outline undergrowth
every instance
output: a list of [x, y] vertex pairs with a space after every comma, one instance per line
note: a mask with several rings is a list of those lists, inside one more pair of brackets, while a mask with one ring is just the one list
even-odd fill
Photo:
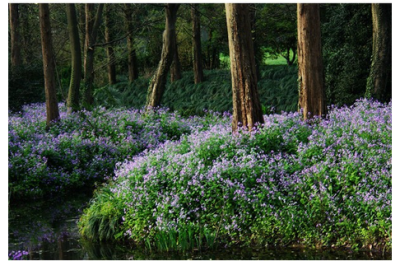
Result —
[[[232, 101], [231, 78], [229, 70], [204, 70], [205, 81], [199, 84], [194, 84], [193, 76], [193, 72], [183, 72], [183, 78], [172, 83], [168, 83], [161, 101], [161, 106], [169, 108], [173, 111], [177, 111], [182, 115], [186, 116], [193, 115], [203, 115], [205, 110], [210, 110], [219, 112], [232, 111]], [[260, 100], [265, 113], [271, 112], [292, 111], [296, 111], [298, 99], [297, 82], [297, 66], [266, 66], [261, 69], [261, 79], [258, 80], [258, 88]], [[140, 78], [131, 84], [125, 82], [121, 82], [111, 86], [104, 86], [96, 91], [95, 96], [97, 103], [102, 106], [111, 107], [141, 108], [145, 105], [147, 89], [149, 85], [149, 79]]]

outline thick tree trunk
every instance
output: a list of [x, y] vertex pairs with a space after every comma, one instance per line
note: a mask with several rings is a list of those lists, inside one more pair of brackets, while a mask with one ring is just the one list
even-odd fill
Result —
[[66, 4], [66, 10], [68, 23], [68, 27], [71, 49], [71, 76], [68, 96], [67, 101], [67, 113], [69, 114], [75, 111], [79, 111], [79, 91], [82, 71], [81, 60], [81, 54], [79, 34], [77, 24], [77, 18], [76, 13], [75, 4]]
[[126, 30], [128, 34], [127, 38], [128, 56], [128, 72], [129, 80], [131, 83], [138, 78], [138, 73], [137, 58], [136, 51], [134, 47], [133, 25], [133, 16], [132, 18], [133, 13], [132, 4], [125, 4], [125, 10], [124, 8], [125, 16], [125, 24]]
[[99, 27], [101, 22], [101, 18], [104, 4], [99, 4], [96, 16], [93, 23], [93, 18], [92, 13], [94, 8], [94, 4], [85, 4], [86, 22], [86, 27], [85, 48], [84, 75], [84, 97], [83, 106], [88, 109], [93, 103], [94, 100], [93, 95], [94, 73], [94, 45], [96, 41], [97, 33]]
[[392, 28], [391, 24], [392, 12], [392, 8], [391, 4], [372, 4], [373, 39], [373, 47], [372, 60], [370, 72], [367, 82], [366, 96], [375, 98], [382, 102], [386, 102], [390, 100], [391, 96], [391, 66], [392, 62], [391, 57], [391, 40]]
[[21, 52], [20, 42], [19, 25], [19, 13], [18, 9], [20, 5], [16, 4], [9, 3], [9, 10], [10, 28], [10, 32], [11, 40], [10, 38], [11, 50], [11, 66], [18, 66], [22, 65]]
[[[171, 83], [182, 78], [181, 67], [178, 51], [177, 41], [175, 39], [175, 46], [173, 51], [174, 55], [173, 61], [171, 65], [170, 72]], [[176, 36], [175, 37], [176, 39]]]
[[154, 107], [159, 106], [165, 87], [166, 82], [167, 74], [169, 70], [173, 59], [174, 53], [174, 48], [176, 40], [176, 33], [175, 26], [179, 4], [166, 4], [165, 11], [166, 18], [166, 22], [165, 29], [163, 35], [163, 45], [161, 57], [157, 70], [151, 81], [148, 91], [147, 98], [146, 107]]
[[199, 10], [198, 12], [199, 5], [197, 4], [191, 4], [192, 29], [193, 38], [192, 43], [193, 61], [194, 81], [195, 85], [203, 81], [202, 55], [201, 52], [201, 38], [200, 25], [200, 21]]
[[[116, 60], [113, 47], [112, 45], [108, 45], [106, 49], [108, 62], [107, 66], [108, 76], [108, 80], [110, 85], [113, 85], [117, 83], [116, 76], [116, 71], [115, 60]], [[113, 13], [112, 4], [106, 4], [105, 7], [105, 40], [107, 43], [112, 41], [113, 40], [113, 36], [111, 27], [114, 22], [111, 14]]]
[[308, 119], [314, 116], [322, 116], [326, 114], [325, 94], [323, 80], [323, 66], [322, 61], [321, 38], [320, 25], [319, 4], [297, 4], [298, 34], [298, 66], [299, 102], [299, 106], [303, 111], [303, 118]]
[[250, 130], [258, 124], [264, 123], [262, 112], [257, 89], [257, 80], [255, 64], [253, 44], [251, 36], [250, 16], [248, 8], [248, 4], [231, 4], [227, 3], [225, 5], [228, 34], [232, 83], [233, 103], [233, 110], [232, 131], [235, 133], [240, 125]]
[[39, 15], [41, 35], [42, 50], [43, 60], [43, 66], [45, 85], [46, 107], [46, 112], [47, 116], [46, 123], [48, 129], [54, 121], [59, 121], [59, 113], [56, 95], [56, 90], [55, 67], [54, 56], [53, 51], [51, 30], [49, 10], [48, 4], [39, 4]]

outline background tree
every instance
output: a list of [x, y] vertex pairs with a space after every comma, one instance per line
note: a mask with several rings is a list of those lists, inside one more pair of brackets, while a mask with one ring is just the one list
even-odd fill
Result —
[[93, 103], [93, 95], [94, 73], [94, 66], [93, 68], [94, 60], [94, 53], [97, 34], [101, 21], [102, 13], [104, 4], [99, 4], [97, 10], [96, 17], [93, 16], [94, 4], [85, 4], [85, 8], [86, 20], [85, 19], [86, 26], [85, 30], [86, 34], [85, 39], [85, 49], [84, 72], [84, 86], [85, 84], [84, 93], [84, 97], [83, 106], [86, 108], [90, 107]]
[[229, 54], [226, 18], [220, 15], [224, 12], [225, 7], [224, 4], [201, 4], [200, 12], [201, 16], [201, 24], [204, 29], [202, 31], [202, 36], [204, 38], [202, 46], [203, 62], [204, 67], [202, 68], [209, 70], [213, 69], [217, 69], [225, 66], [222, 63], [221, 65], [220, 54], [229, 55]]
[[202, 55], [201, 54], [201, 37], [200, 24], [199, 9], [198, 11], [199, 5], [197, 4], [191, 4], [191, 8], [192, 28], [193, 39], [192, 42], [193, 62], [194, 80], [195, 84], [197, 84], [203, 81]]
[[116, 84], [117, 83], [116, 74], [116, 67], [115, 63], [116, 61], [116, 57], [114, 51], [113, 44], [111, 43], [114, 38], [113, 29], [112, 27], [114, 23], [113, 15], [115, 12], [114, 4], [106, 4], [105, 7], [105, 16], [104, 14], [105, 22], [105, 40], [108, 44], [106, 48], [108, 62], [107, 63], [108, 81], [110, 85]]
[[316, 116], [322, 116], [326, 114], [325, 96], [323, 80], [323, 72], [322, 57], [321, 40], [320, 23], [319, 4], [297, 4], [298, 30], [298, 62], [299, 106], [303, 111], [303, 118], [306, 119]]
[[233, 4], [225, 3], [230, 56], [232, 85], [233, 103], [232, 130], [235, 132], [240, 124], [246, 127], [250, 130], [258, 123], [264, 123], [262, 112], [257, 89], [257, 81], [254, 54], [251, 32], [249, 8], [248, 4]]
[[16, 4], [9, 3], [9, 14], [10, 26], [10, 30], [11, 42], [10, 40], [11, 48], [11, 66], [15, 66], [14, 67], [22, 65], [21, 51], [20, 42], [20, 24], [19, 13], [18, 9], [20, 5]]
[[80, 96], [79, 93], [81, 77], [82, 72], [81, 57], [80, 41], [79, 36], [77, 18], [76, 13], [75, 4], [66, 4], [66, 11], [68, 23], [68, 28], [70, 40], [71, 50], [71, 77], [68, 96], [67, 103], [67, 110], [68, 114], [74, 111], [79, 111], [79, 100]]
[[367, 80], [366, 96], [375, 98], [382, 102], [390, 100], [391, 96], [391, 43], [391, 36], [392, 32], [391, 27], [392, 11], [391, 4], [371, 4], [372, 15], [373, 33], [372, 62], [369, 76]]
[[262, 43], [264, 50], [268, 57], [275, 58], [282, 56], [286, 61], [288, 65], [293, 65], [295, 61], [297, 49], [297, 29], [296, 4], [257, 4], [256, 6], [258, 15], [258, 19], [256, 19], [256, 26], [258, 42]]
[[56, 95], [55, 65], [54, 60], [52, 40], [52, 34], [50, 20], [49, 8], [48, 4], [39, 4], [39, 15], [41, 35], [42, 48], [43, 58], [43, 70], [45, 83], [46, 105], [46, 114], [47, 112], [46, 125], [48, 129], [52, 123], [59, 120], [59, 113]]
[[166, 82], [167, 74], [172, 62], [174, 54], [174, 50], [176, 45], [176, 33], [175, 26], [179, 4], [166, 4], [165, 7], [165, 29], [163, 35], [163, 47], [160, 61], [156, 72], [154, 76], [151, 81], [148, 91], [147, 98], [146, 107], [155, 107], [159, 105], [163, 94]]
[[125, 19], [125, 23], [127, 34], [127, 38], [128, 60], [128, 69], [129, 81], [132, 82], [136, 79], [138, 78], [137, 58], [136, 51], [134, 45], [134, 40], [133, 15], [133, 4], [124, 4]]

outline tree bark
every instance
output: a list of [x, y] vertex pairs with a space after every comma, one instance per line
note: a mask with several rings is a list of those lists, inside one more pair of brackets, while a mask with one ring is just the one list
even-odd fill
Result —
[[198, 12], [199, 5], [197, 4], [191, 4], [192, 29], [193, 38], [192, 43], [193, 60], [194, 82], [196, 84], [201, 83], [203, 80], [202, 55], [201, 52], [201, 38], [200, 25], [200, 21], [199, 10]]
[[[112, 45], [108, 45], [106, 49], [107, 54], [108, 64], [107, 62], [108, 80], [110, 85], [113, 85], [117, 83], [116, 74], [116, 69], [115, 62], [116, 58], [114, 52], [113, 46]], [[113, 13], [112, 4], [106, 4], [105, 7], [105, 40], [106, 42], [110, 42], [114, 39], [111, 27], [114, 22], [114, 21], [111, 14], [109, 13]]]
[[79, 14], [79, 24], [81, 44], [81, 53], [84, 54], [85, 52], [86, 33], [85, 31], [86, 29], [86, 15], [85, 8], [86, 10], [85, 4], [77, 4], [76, 3]]
[[[173, 52], [174, 54], [173, 60], [171, 65], [170, 72], [171, 83], [182, 78], [181, 67], [178, 51], [177, 41], [175, 40], [175, 44]], [[176, 35], [175, 34], [175, 39], [176, 39]]]
[[136, 51], [134, 47], [133, 25], [133, 13], [132, 4], [126, 4], [124, 5], [125, 9], [124, 8], [125, 16], [125, 26], [128, 34], [127, 38], [128, 56], [128, 70], [129, 82], [132, 82], [131, 83], [138, 78], [138, 73], [137, 58]]
[[323, 66], [322, 61], [321, 38], [320, 25], [319, 4], [297, 4], [298, 34], [298, 69], [299, 106], [303, 111], [303, 117], [305, 120], [313, 117], [314, 116], [324, 116], [326, 112], [325, 95], [323, 79]]
[[372, 9], [373, 37], [373, 44], [372, 61], [369, 76], [367, 80], [366, 97], [370, 98], [372, 97], [382, 102], [386, 102], [390, 100], [391, 96], [391, 66], [392, 62], [391, 57], [392, 50], [391, 41], [392, 27], [391, 23], [392, 13], [392, 8], [391, 4], [372, 4], [371, 11]]
[[165, 87], [168, 70], [169, 70], [173, 59], [174, 53], [174, 48], [176, 40], [176, 33], [175, 26], [179, 4], [166, 4], [165, 9], [165, 14], [166, 18], [165, 29], [163, 35], [163, 45], [161, 57], [157, 70], [151, 81], [148, 91], [147, 98], [146, 107], [154, 107], [159, 106]]
[[19, 13], [18, 9], [20, 5], [16, 4], [9, 3], [9, 12], [10, 28], [10, 32], [11, 40], [10, 38], [11, 50], [11, 66], [13, 67], [22, 65], [21, 50], [20, 42], [19, 23]]
[[48, 4], [39, 4], [39, 14], [41, 37], [42, 48], [43, 62], [43, 68], [45, 84], [46, 108], [46, 124], [47, 130], [53, 122], [59, 121], [59, 113], [56, 95], [55, 65], [54, 58], [52, 42], [51, 27], [50, 21], [49, 8]]
[[77, 25], [77, 18], [76, 13], [75, 4], [66, 4], [66, 10], [68, 23], [68, 27], [71, 49], [71, 76], [68, 96], [67, 101], [67, 113], [69, 114], [75, 111], [79, 111], [79, 91], [82, 71], [81, 60], [81, 53], [80, 44], [79, 33]]
[[83, 105], [86, 109], [92, 106], [94, 100], [93, 95], [94, 73], [94, 46], [96, 41], [97, 33], [99, 27], [101, 22], [101, 18], [104, 4], [99, 4], [97, 11], [96, 17], [94, 19], [92, 14], [94, 9], [94, 4], [85, 4], [86, 23], [86, 27], [85, 31], [86, 35], [85, 40], [85, 49], [84, 72], [84, 98]]
[[232, 131], [235, 133], [240, 125], [250, 130], [258, 124], [264, 123], [257, 87], [257, 80], [253, 44], [251, 34], [250, 16], [248, 8], [248, 4], [231, 4], [227, 3], [225, 4], [228, 35], [231, 70], [233, 101], [233, 108]]

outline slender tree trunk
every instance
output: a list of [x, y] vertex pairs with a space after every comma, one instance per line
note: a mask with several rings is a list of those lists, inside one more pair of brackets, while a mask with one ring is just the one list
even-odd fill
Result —
[[212, 56], [211, 69], [218, 69], [220, 67], [219, 50], [217, 47], [213, 46], [212, 49]]
[[[116, 71], [115, 60], [116, 60], [113, 47], [112, 45], [108, 45], [106, 50], [107, 54], [108, 62], [107, 66], [108, 76], [108, 80], [110, 85], [113, 85], [117, 83], [116, 76]], [[110, 42], [113, 40], [113, 36], [111, 27], [114, 22], [112, 15], [109, 14], [113, 12], [112, 5], [113, 4], [106, 4], [105, 7], [105, 40], [106, 42]]]
[[77, 18], [76, 13], [75, 4], [66, 4], [66, 10], [68, 23], [68, 27], [71, 49], [71, 76], [68, 96], [67, 101], [67, 113], [69, 114], [75, 111], [79, 111], [79, 91], [82, 71], [81, 60], [81, 53], [80, 44], [79, 33], [77, 25]]
[[201, 38], [200, 25], [200, 21], [199, 10], [198, 12], [199, 5], [197, 4], [191, 4], [192, 29], [193, 38], [192, 43], [193, 61], [194, 81], [195, 85], [203, 81], [202, 55], [201, 52]]
[[392, 4], [372, 4], [373, 39], [373, 44], [372, 61], [369, 76], [367, 80], [366, 97], [372, 97], [382, 102], [386, 102], [390, 100], [391, 96], [391, 69], [392, 63], [391, 56], [392, 50], [391, 41], [392, 27], [391, 23], [392, 13]]
[[155, 107], [160, 105], [160, 102], [165, 89], [167, 74], [172, 62], [174, 54], [174, 49], [176, 38], [176, 33], [175, 26], [179, 4], [166, 4], [165, 11], [166, 20], [165, 29], [163, 35], [163, 45], [161, 57], [157, 70], [151, 81], [148, 91], [147, 98], [146, 107]]
[[[175, 46], [173, 51], [174, 55], [174, 57], [171, 65], [170, 72], [171, 83], [182, 78], [181, 67], [180, 61], [179, 59], [178, 48], [176, 39], [175, 40]], [[175, 37], [176, 38], [176, 34]]]
[[[79, 24], [81, 44], [81, 53], [84, 54], [85, 52], [86, 34], [85, 29], [86, 31], [86, 19], [85, 4], [76, 4], [78, 8], [79, 14]], [[85, 65], [84, 66], [85, 68]]]
[[11, 48], [11, 66], [18, 66], [22, 65], [21, 50], [20, 44], [19, 21], [19, 13], [18, 9], [20, 5], [16, 4], [9, 3], [9, 10], [10, 28], [10, 32], [11, 40], [10, 38]]
[[212, 29], [210, 29], [210, 31], [208, 33], [208, 43], [206, 49], [206, 66], [208, 70], [213, 69], [212, 64], [213, 66], [213, 62], [212, 45], [213, 47], [212, 38]]
[[322, 61], [321, 38], [320, 25], [319, 4], [297, 4], [298, 34], [298, 65], [299, 102], [299, 106], [303, 111], [303, 117], [305, 120], [313, 117], [314, 116], [324, 116], [326, 113], [325, 94], [323, 80], [323, 66]]
[[232, 82], [233, 104], [232, 132], [236, 132], [239, 126], [241, 125], [249, 130], [261, 123], [264, 123], [257, 87], [257, 80], [255, 64], [253, 44], [251, 34], [250, 16], [248, 8], [248, 4], [231, 4], [227, 3], [225, 4], [228, 35]]
[[138, 78], [138, 73], [137, 58], [136, 51], [134, 47], [133, 25], [133, 13], [132, 4], [125, 4], [125, 10], [124, 8], [125, 16], [125, 26], [128, 34], [127, 38], [128, 56], [128, 70], [129, 80], [131, 83]]
[[41, 35], [42, 50], [43, 60], [43, 67], [45, 84], [46, 106], [46, 112], [47, 116], [46, 123], [48, 129], [54, 121], [59, 121], [59, 113], [56, 95], [56, 90], [55, 67], [54, 56], [53, 51], [51, 30], [49, 10], [48, 4], [39, 4], [39, 15]]
[[85, 84], [84, 93], [84, 97], [83, 106], [88, 109], [93, 103], [94, 100], [93, 95], [94, 73], [94, 45], [96, 42], [97, 32], [101, 22], [101, 18], [104, 5], [99, 3], [96, 16], [93, 23], [93, 18], [92, 13], [94, 8], [94, 4], [85, 4], [86, 21], [85, 54], [86, 55], [84, 63], [84, 74], [85, 72], [84, 80]]
[[290, 57], [290, 50], [292, 50], [293, 54], [291, 61], [289, 58], [287, 61], [289, 66], [294, 64], [294, 63], [296, 56], [296, 50], [294, 49], [289, 48], [289, 52], [288, 50], [289, 54], [288, 57]]

